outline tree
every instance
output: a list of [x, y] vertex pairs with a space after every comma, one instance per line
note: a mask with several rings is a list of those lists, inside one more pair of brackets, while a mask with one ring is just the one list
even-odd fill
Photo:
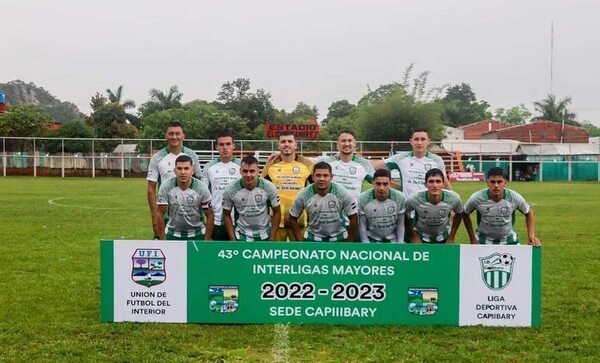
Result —
[[315, 106], [310, 106], [307, 104], [303, 102], [299, 102], [291, 113], [291, 115], [294, 119], [299, 120], [303, 120], [308, 118], [311, 117], [317, 118], [318, 114], [318, 108]]
[[581, 126], [575, 119], [576, 115], [568, 110], [567, 107], [571, 104], [572, 100], [571, 97], [566, 97], [561, 100], [557, 100], [555, 95], [548, 94], [546, 98], [540, 101], [534, 102], [534, 108], [541, 114], [535, 119], [543, 119], [558, 122], [576, 126]]
[[0, 135], [11, 137], [28, 137], [43, 136], [47, 131], [52, 123], [52, 119], [39, 107], [34, 105], [16, 105], [8, 107], [7, 112], [3, 113], [0, 113]]
[[156, 89], [149, 90], [150, 100], [140, 106], [139, 113], [141, 117], [145, 117], [153, 113], [170, 109], [179, 108], [183, 107], [181, 101], [184, 95], [179, 91], [177, 86], [173, 85], [166, 92]]
[[[60, 138], [94, 138], [95, 134], [93, 129], [85, 124], [84, 120], [76, 120], [72, 122], [64, 123], [59, 130], [51, 130], [46, 136]], [[89, 152], [92, 148], [92, 142], [85, 140], [67, 140], [64, 144], [64, 152]], [[48, 140], [43, 148], [46, 152], [53, 153], [62, 152], [62, 140]]]
[[340, 118], [348, 116], [356, 106], [352, 104], [348, 101], [344, 99], [344, 100], [335, 101], [330, 105], [328, 109], [328, 113], [326, 119], [336, 118]]
[[108, 102], [113, 103], [121, 106], [125, 110], [126, 114], [126, 121], [135, 126], [136, 128], [140, 126], [139, 118], [134, 115], [127, 112], [128, 108], [129, 109], [135, 108], [136, 105], [134, 101], [130, 99], [124, 100], [122, 95], [123, 87], [121, 84], [115, 91], [108, 89], [106, 90]]
[[234, 81], [223, 84], [217, 96], [217, 105], [223, 109], [233, 111], [243, 118], [247, 120], [247, 124], [248, 128], [254, 130], [260, 125], [270, 122], [275, 118], [275, 109], [271, 102], [271, 95], [263, 89], [259, 89], [254, 93], [250, 92], [250, 80], [243, 78], [239, 78]]
[[[134, 126], [127, 123], [126, 112], [120, 104], [110, 102], [103, 105], [97, 107], [97, 108], [86, 120], [89, 126], [91, 126], [95, 131], [97, 137], [102, 138], [136, 138], [137, 130]], [[109, 143], [105, 143], [105, 147], [101, 148], [107, 151], [110, 151]], [[92, 102], [95, 101], [93, 97]]]
[[523, 104], [518, 105], [508, 109], [501, 108], [497, 108], [494, 113], [493, 118], [500, 121], [514, 125], [521, 125], [526, 123], [530, 119], [532, 115], [530, 111]]
[[444, 108], [442, 118], [444, 124], [455, 127], [468, 124], [486, 119], [491, 118], [491, 113], [487, 111], [490, 106], [486, 101], [477, 101], [476, 97], [469, 84], [463, 83], [460, 85], [456, 85], [448, 88], [445, 97], [442, 99]]
[[581, 123], [581, 126], [588, 130], [589, 136], [590, 137], [596, 137], [600, 136], [600, 127], [594, 125], [590, 122], [589, 121]]

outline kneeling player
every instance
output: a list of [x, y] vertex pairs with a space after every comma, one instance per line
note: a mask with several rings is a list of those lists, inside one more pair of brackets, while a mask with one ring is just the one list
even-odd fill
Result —
[[[211, 196], [207, 187], [197, 179], [192, 176], [194, 172], [192, 159], [184, 154], [177, 157], [175, 161], [175, 176], [162, 184], [159, 189], [157, 205], [159, 213], [155, 216], [160, 239], [177, 240], [196, 240], [211, 239], [213, 226], [213, 212], [211, 206]], [[162, 215], [168, 210], [169, 218], [166, 227]], [[203, 213], [206, 218], [206, 225], [203, 223]]]
[[[487, 176], [487, 188], [473, 193], [465, 205], [465, 225], [472, 244], [519, 244], [517, 233], [514, 229], [515, 211], [518, 210], [525, 214], [528, 237], [528, 244], [535, 246], [540, 246], [541, 242], [535, 235], [535, 224], [533, 211], [523, 197], [518, 193], [506, 187], [507, 179], [502, 168], [494, 167], [489, 170]], [[473, 210], [477, 211], [478, 228], [477, 235], [475, 235], [469, 215]]]
[[404, 226], [406, 198], [402, 192], [390, 188], [391, 184], [391, 178], [390, 171], [386, 169], [379, 169], [374, 173], [373, 184], [373, 188], [361, 193], [358, 199], [359, 227], [361, 242], [392, 242], [403, 243], [404, 239]]
[[[457, 193], [450, 190], [443, 189], [445, 180], [444, 173], [439, 169], [435, 168], [429, 170], [425, 175], [425, 185], [427, 189], [411, 195], [406, 204], [406, 213], [408, 214], [414, 210], [415, 214], [414, 226], [408, 224], [408, 230], [411, 234], [411, 242], [436, 243], [454, 243], [456, 233], [462, 219], [463, 209], [460, 197]], [[450, 228], [450, 216], [454, 210], [454, 216]]]
[[[318, 162], [314, 167], [312, 176], [314, 183], [301, 190], [295, 198], [289, 213], [289, 222], [297, 241], [345, 241], [349, 242], [354, 241], [357, 223], [357, 210], [356, 203], [345, 188], [331, 181], [333, 177], [331, 165], [325, 162]], [[308, 214], [308, 224], [303, 238], [301, 234], [298, 219], [305, 209]], [[348, 228], [345, 222], [349, 220]]]

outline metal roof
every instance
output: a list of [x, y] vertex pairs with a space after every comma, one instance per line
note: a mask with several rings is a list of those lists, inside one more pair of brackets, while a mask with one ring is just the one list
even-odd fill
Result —
[[449, 152], [459, 151], [464, 155], [472, 154], [473, 155], [512, 155], [517, 154], [517, 148], [521, 142], [514, 140], [452, 140], [446, 139], [442, 141], [442, 147]]
[[600, 154], [600, 145], [588, 143], [589, 144], [577, 143], [548, 143], [546, 144], [521, 144], [518, 148], [518, 153], [524, 155], [596, 155]]

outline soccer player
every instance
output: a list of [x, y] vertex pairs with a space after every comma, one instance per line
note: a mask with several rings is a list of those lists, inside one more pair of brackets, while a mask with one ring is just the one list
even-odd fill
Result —
[[212, 196], [212, 204], [215, 216], [214, 221], [214, 228], [212, 238], [216, 241], [225, 241], [229, 239], [222, 217], [222, 204], [224, 191], [231, 183], [240, 178], [240, 159], [233, 156], [233, 152], [235, 145], [233, 135], [228, 132], [220, 133], [216, 138], [216, 147], [219, 154], [219, 157], [206, 164], [203, 169], [202, 180], [208, 187]]
[[[428, 170], [425, 176], [425, 185], [427, 189], [410, 195], [406, 204], [406, 214], [415, 211], [414, 229], [409, 223], [407, 230], [411, 233], [411, 242], [436, 243], [453, 243], [462, 218], [463, 208], [460, 197], [457, 193], [450, 190], [443, 189], [444, 183], [444, 174], [442, 170], [435, 168]], [[454, 212], [451, 228], [449, 224], [452, 210]]]
[[[535, 223], [533, 211], [523, 197], [518, 193], [506, 187], [508, 180], [502, 168], [494, 167], [487, 172], [487, 188], [472, 194], [465, 205], [465, 225], [472, 244], [519, 244], [519, 239], [514, 228], [515, 216], [515, 211], [518, 210], [525, 215], [528, 238], [528, 244], [535, 246], [541, 246], [541, 242], [535, 234]], [[476, 236], [473, 230], [472, 224], [469, 214], [477, 210], [478, 231]]]
[[[288, 240], [293, 241], [296, 240], [289, 224], [289, 210], [298, 192], [309, 184], [313, 168], [313, 164], [311, 160], [305, 157], [296, 154], [296, 150], [297, 146], [294, 135], [291, 131], [285, 131], [279, 134], [278, 141], [278, 146], [279, 152], [277, 157], [266, 164], [262, 172], [262, 177], [272, 182], [276, 187], [281, 200], [282, 218], [278, 232], [278, 241], [284, 241]], [[303, 213], [299, 221], [302, 235], [306, 224], [306, 213]]]
[[[207, 187], [199, 180], [193, 177], [193, 161], [188, 155], [182, 154], [175, 159], [174, 172], [176, 176], [162, 183], [159, 189], [157, 205], [158, 212], [156, 216], [159, 236], [161, 240], [196, 240], [211, 239], [213, 226], [213, 212], [211, 206], [211, 196]], [[163, 216], [168, 211], [169, 218], [165, 230], [165, 224]], [[206, 224], [203, 223], [203, 213], [206, 218]]]
[[[241, 161], [240, 170], [242, 177], [229, 185], [225, 190], [223, 196], [223, 220], [230, 240], [247, 241], [277, 241], [277, 232], [281, 217], [280, 201], [275, 186], [269, 181], [265, 180], [258, 175], [258, 160], [253, 156], [246, 156]], [[238, 217], [234, 228], [231, 211], [234, 207]], [[273, 213], [269, 216], [269, 208]]]
[[[324, 161], [315, 164], [312, 177], [315, 182], [299, 192], [291, 207], [289, 221], [295, 236], [296, 240], [315, 241], [354, 241], [357, 223], [357, 207], [354, 199], [347, 190], [336, 183], [332, 182], [332, 166]], [[300, 231], [298, 219], [305, 209], [308, 214], [308, 225], [303, 237]], [[345, 222], [348, 218], [347, 229]]]
[[343, 130], [338, 134], [337, 145], [338, 151], [337, 155], [331, 156], [323, 156], [318, 158], [315, 162], [326, 162], [331, 165], [333, 173], [333, 182], [338, 184], [346, 188], [350, 195], [355, 198], [361, 193], [362, 185], [364, 180], [371, 182], [375, 170], [369, 161], [355, 154], [356, 144], [356, 138], [354, 133], [350, 130]]
[[443, 160], [438, 156], [429, 152], [428, 148], [431, 142], [427, 129], [421, 128], [414, 130], [410, 139], [410, 143], [412, 150], [411, 152], [406, 152], [393, 155], [384, 161], [378, 160], [371, 161], [376, 168], [381, 168], [386, 167], [391, 170], [398, 170], [400, 175], [401, 183], [401, 189], [409, 196], [419, 191], [426, 189], [425, 182], [425, 175], [427, 171], [433, 168], [437, 168], [443, 172], [444, 188], [450, 190], [452, 189], [450, 184], [445, 174], [445, 166]]
[[[169, 179], [175, 176], [174, 171], [175, 161], [178, 156], [183, 154], [187, 155], [191, 158], [193, 166], [193, 171], [196, 176], [200, 177], [201, 173], [201, 168], [197, 156], [194, 151], [184, 146], [183, 143], [185, 136], [183, 127], [181, 123], [177, 121], [172, 121], [168, 123], [165, 136], [168, 146], [160, 150], [151, 158], [148, 168], [147, 178], [147, 199], [151, 214], [152, 223], [155, 239], [159, 237], [159, 230], [156, 217], [158, 212], [156, 201], [157, 186]], [[164, 219], [169, 219], [166, 215]]]
[[373, 181], [373, 188], [361, 193], [358, 199], [359, 229], [361, 240], [363, 242], [391, 242], [404, 243], [404, 227], [406, 198], [402, 192], [390, 188], [391, 184], [391, 178], [390, 171], [386, 169], [379, 169], [375, 171]]

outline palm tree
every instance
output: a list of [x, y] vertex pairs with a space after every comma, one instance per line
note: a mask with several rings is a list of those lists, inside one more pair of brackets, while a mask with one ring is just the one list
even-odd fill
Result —
[[140, 114], [143, 116], [147, 116], [155, 112], [182, 107], [181, 98], [182, 100], [183, 95], [178, 89], [176, 85], [170, 87], [168, 91], [164, 92], [160, 90], [156, 89], [152, 89], [149, 91], [150, 99], [149, 101], [143, 104], [140, 108]]
[[[120, 106], [125, 110], [132, 109], [136, 107], [136, 105], [134, 101], [130, 99], [124, 100], [122, 98], [122, 93], [123, 87], [121, 84], [115, 91], [108, 89], [106, 91], [108, 99], [108, 102], [113, 103]], [[140, 127], [140, 122], [138, 118], [134, 115], [126, 113], [126, 118], [128, 122], [138, 128]]]
[[536, 117], [536, 119], [543, 119], [573, 125], [579, 125], [575, 120], [575, 114], [569, 111], [567, 108], [571, 103], [572, 101], [571, 97], [566, 97], [559, 101], [557, 101], [556, 96], [549, 93], [546, 98], [541, 101], [534, 102], [535, 110], [541, 113], [541, 116]]

